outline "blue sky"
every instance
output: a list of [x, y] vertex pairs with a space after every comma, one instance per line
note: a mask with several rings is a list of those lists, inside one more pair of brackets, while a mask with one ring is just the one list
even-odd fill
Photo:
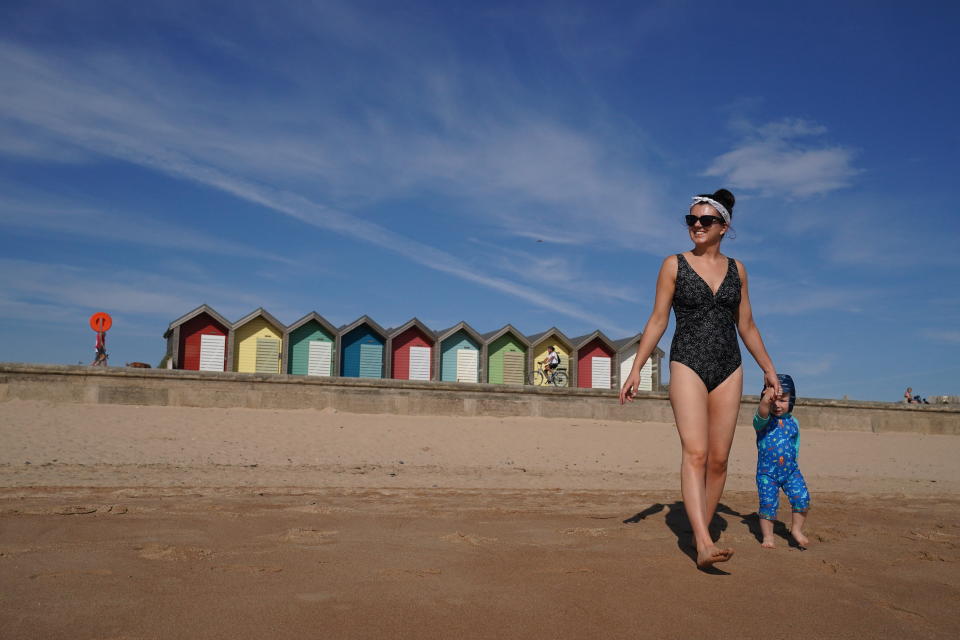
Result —
[[[691, 246], [681, 219], [693, 194], [727, 186], [737, 195], [733, 238], [723, 249], [747, 266], [756, 318], [778, 370], [795, 375], [801, 395], [896, 401], [908, 384], [923, 395], [960, 393], [960, 258], [954, 227], [958, 165], [957, 9], [952, 3], [474, 2], [7, 2], [0, 16], [0, 361], [71, 363], [90, 361], [94, 337], [86, 322], [93, 311], [108, 311], [116, 321], [107, 338], [112, 362], [160, 361], [168, 322], [204, 302], [234, 321], [260, 305], [288, 324], [313, 310], [341, 325], [367, 313], [383, 326], [398, 326], [414, 315], [436, 329], [465, 320], [482, 332], [510, 323], [530, 334], [555, 326], [572, 336], [600, 328], [616, 339], [641, 330], [650, 310], [661, 258]], [[762, 378], [747, 353], [746, 392], [754, 393]], [[668, 351], [673, 323], [659, 345]]]

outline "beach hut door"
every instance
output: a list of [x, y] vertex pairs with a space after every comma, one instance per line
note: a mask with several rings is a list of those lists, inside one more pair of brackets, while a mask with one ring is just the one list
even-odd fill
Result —
[[360, 359], [359, 376], [369, 378], [382, 378], [383, 354], [383, 346], [379, 344], [360, 344]]
[[[652, 391], [653, 387], [652, 366], [652, 358], [649, 358], [641, 369], [640, 376], [639, 390], [644, 391]], [[635, 353], [621, 363], [620, 374], [621, 384], [629, 374], [636, 357]]]
[[467, 382], [476, 383], [478, 380], [478, 351], [470, 349], [458, 349], [456, 353], [457, 368], [456, 377], [458, 382]]
[[605, 389], [610, 389], [611, 367], [611, 359], [608, 357], [593, 357], [591, 365], [591, 384], [592, 388]]
[[633, 354], [627, 358], [622, 361], [620, 367], [620, 384], [622, 385], [626, 379], [629, 375], [635, 359], [637, 355]]
[[523, 384], [524, 380], [524, 354], [516, 351], [503, 352], [503, 379], [505, 384]]
[[256, 345], [256, 356], [255, 371], [258, 373], [279, 373], [280, 340], [273, 338], [257, 338]]
[[409, 380], [430, 380], [431, 347], [411, 346], [409, 349]]
[[204, 371], [224, 371], [224, 362], [226, 337], [221, 335], [209, 335], [205, 334], [200, 336], [201, 342], [200, 353], [199, 370]]
[[331, 369], [331, 351], [332, 343], [327, 341], [309, 341], [309, 348], [307, 374], [317, 376], [329, 376]]
[[640, 373], [640, 382], [639, 386], [642, 391], [653, 391], [653, 365], [652, 358], [649, 358], [642, 367]]

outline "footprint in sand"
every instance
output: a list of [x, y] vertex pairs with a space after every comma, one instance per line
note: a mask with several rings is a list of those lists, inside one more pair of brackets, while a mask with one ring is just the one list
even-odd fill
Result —
[[908, 619], [925, 618], [923, 614], [901, 607], [889, 602], [884, 601], [880, 601], [876, 603], [882, 607], [889, 609], [900, 615], [900, 617]]
[[439, 569], [430, 568], [418, 569], [409, 569], [391, 568], [380, 571], [380, 574], [386, 577], [401, 577], [410, 576], [425, 577], [441, 575], [442, 571]]
[[560, 574], [564, 575], [575, 574], [588, 574], [597, 573], [597, 570], [586, 567], [551, 567], [535, 572], [540, 574], [555, 575]]
[[116, 515], [120, 515], [128, 513], [128, 509], [126, 506], [116, 505], [102, 505], [98, 510], [98, 512], [103, 513], [108, 513]]
[[19, 554], [35, 552], [41, 548], [28, 545], [0, 545], [0, 557], [7, 557]]
[[847, 534], [840, 530], [827, 527], [819, 528], [813, 534], [813, 538], [822, 543], [836, 542], [841, 541], [849, 537]]
[[149, 543], [141, 546], [135, 547], [140, 557], [149, 560], [176, 561], [196, 560], [205, 559], [212, 555], [211, 550], [190, 546], [180, 546], [164, 545], [156, 543]]
[[956, 546], [949, 540], [957, 538], [955, 535], [938, 530], [932, 530], [926, 531], [915, 529], [910, 531], [909, 535], [905, 536], [907, 539], [928, 541], [940, 543], [944, 543], [951, 547]]
[[336, 537], [339, 531], [325, 531], [309, 528], [292, 528], [276, 537], [281, 542], [309, 546], [314, 546], [330, 544], [337, 542]]
[[440, 537], [443, 541], [480, 546], [495, 543], [499, 540], [495, 538], [488, 538], [473, 534], [466, 534], [461, 532], [457, 532]]
[[211, 567], [211, 571], [229, 573], [265, 574], [272, 573], [279, 573], [283, 571], [282, 567], [271, 565], [264, 566], [236, 564], [230, 564], [228, 565], [219, 565]]
[[113, 575], [113, 571], [106, 569], [94, 569], [92, 570], [82, 570], [42, 573], [29, 576], [32, 579], [57, 578], [75, 576], [108, 576]]
[[932, 553], [925, 550], [920, 550], [917, 554], [917, 558], [921, 560], [935, 562], [955, 562], [956, 560], [945, 557], [936, 553]]
[[295, 596], [297, 599], [305, 602], [324, 602], [335, 598], [335, 594], [326, 592], [317, 592], [315, 593], [300, 593]]
[[608, 530], [604, 528], [568, 528], [558, 531], [561, 533], [568, 535], [572, 535], [588, 537], [603, 537], [608, 535]]
[[289, 511], [312, 514], [327, 515], [341, 513], [349, 513], [355, 511], [349, 508], [320, 505], [303, 505], [299, 506], [289, 507], [284, 510]]
[[821, 560], [821, 566], [824, 571], [831, 574], [835, 574], [839, 573], [843, 569], [842, 565], [838, 562], [831, 561], [825, 560]]
[[70, 506], [60, 507], [53, 512], [58, 515], [78, 515], [94, 513], [99, 509], [95, 506], [79, 505], [74, 505]]

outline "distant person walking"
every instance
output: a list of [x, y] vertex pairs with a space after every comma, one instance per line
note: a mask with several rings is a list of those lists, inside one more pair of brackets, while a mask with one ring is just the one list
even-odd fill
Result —
[[105, 342], [105, 331], [98, 331], [95, 346], [95, 357], [90, 366], [107, 366], [108, 355], [106, 351]]
[[721, 189], [714, 193], [696, 196], [685, 219], [693, 246], [691, 251], [665, 257], [658, 276], [654, 306], [638, 346], [634, 364], [620, 391], [620, 402], [632, 401], [639, 388], [641, 364], [647, 361], [666, 329], [672, 305], [676, 318], [676, 330], [671, 347], [669, 394], [682, 447], [681, 486], [685, 510], [693, 530], [698, 567], [705, 568], [732, 558], [733, 549], [718, 547], [711, 537], [709, 526], [721, 498], [727, 474], [727, 464], [742, 396], [743, 377], [737, 332], [764, 373], [764, 386], [772, 388], [776, 396], [782, 394], [777, 374], [752, 317], [746, 271], [741, 262], [720, 254], [720, 243], [730, 227], [735, 198], [729, 190]]

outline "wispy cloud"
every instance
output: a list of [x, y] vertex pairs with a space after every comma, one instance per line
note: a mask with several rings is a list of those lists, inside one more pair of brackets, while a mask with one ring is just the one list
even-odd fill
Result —
[[871, 289], [860, 286], [851, 286], [841, 287], [821, 284], [806, 278], [792, 278], [789, 284], [790, 294], [788, 299], [784, 299], [785, 283], [768, 278], [751, 276], [750, 281], [750, 296], [754, 312], [761, 315], [779, 315], [794, 316], [821, 311], [837, 311], [849, 313], [858, 313], [863, 311], [866, 303], [876, 297], [877, 293]]
[[814, 357], [810, 357], [802, 355], [798, 356], [792, 356], [788, 354], [784, 359], [785, 368], [782, 370], [792, 375], [805, 376], [816, 376], [829, 372], [836, 361], [836, 356], [832, 354], [827, 354]]
[[527, 251], [518, 251], [488, 243], [474, 242], [485, 250], [484, 261], [493, 267], [509, 273], [554, 296], [562, 293], [573, 294], [580, 299], [585, 299], [634, 303], [640, 300], [640, 294], [634, 289], [590, 276], [583, 268], [580, 260], [566, 252], [559, 252], [554, 248], [544, 244], [533, 250]]
[[293, 312], [275, 301], [272, 307], [270, 295], [247, 288], [230, 289], [219, 283], [215, 286], [208, 280], [188, 280], [154, 272], [129, 268], [104, 272], [94, 267], [83, 267], [26, 260], [0, 259], [0, 313], [6, 318], [52, 321], [74, 322], [94, 311], [108, 309], [113, 313], [157, 317], [168, 321], [204, 302], [211, 304], [229, 319], [234, 320], [258, 306], [265, 305], [278, 316], [293, 317]]
[[925, 338], [938, 342], [950, 344], [960, 344], [960, 330], [950, 330], [924, 329], [919, 333]]
[[929, 215], [924, 211], [925, 205], [913, 199], [907, 200], [896, 194], [886, 194], [882, 197], [871, 192], [832, 197], [816, 206], [794, 209], [792, 214], [786, 217], [786, 229], [805, 238], [817, 248], [821, 256], [832, 263], [883, 270], [896, 270], [913, 269], [920, 265], [937, 265], [952, 267], [960, 266], [960, 254], [954, 250], [951, 237], [943, 233], [931, 233]]
[[[219, 143], [232, 137], [217, 127], [216, 120], [198, 120], [194, 114], [179, 113], [171, 106], [172, 96], [161, 94], [154, 85], [143, 94], [135, 90], [145, 82], [142, 71], [108, 57], [91, 60], [84, 67], [72, 67], [69, 60], [53, 60], [7, 43], [0, 46], [0, 89], [13, 98], [0, 104], [1, 114], [51, 133], [71, 144], [211, 187], [313, 226], [361, 240], [402, 256], [413, 262], [609, 330], [609, 321], [574, 304], [513, 281], [486, 274], [452, 255], [339, 209], [320, 203], [300, 193], [239, 176], [222, 166], [243, 159], [242, 151], [258, 160], [243, 167], [245, 173], [256, 174], [256, 169], [275, 159], [253, 140], [227, 148]], [[434, 166], [433, 175], [439, 182], [448, 177], [458, 185], [481, 180], [465, 168], [473, 164], [486, 167], [485, 180], [504, 193], [524, 194], [528, 201], [549, 205], [574, 194], [569, 184], [582, 168], [588, 174], [584, 185], [595, 179], [599, 184], [587, 189], [587, 200], [605, 190], [604, 173], [592, 154], [600, 147], [556, 126], [529, 127], [524, 131], [475, 131], [473, 139], [491, 138], [500, 142], [483, 146], [470, 157], [455, 151], [456, 144], [443, 145], [438, 153], [413, 154], [405, 164]], [[639, 194], [624, 186], [619, 193], [620, 203], [634, 200]], [[586, 222], [593, 213], [574, 211], [573, 216]], [[542, 148], [544, 155], [531, 154], [530, 148]], [[158, 87], [170, 78], [153, 78]], [[399, 158], [394, 158], [398, 167], [406, 166]], [[356, 145], [332, 145], [339, 149]], [[584, 204], [582, 195], [575, 204]]]
[[24, 202], [0, 198], [0, 225], [30, 230], [86, 237], [101, 241], [150, 246], [182, 251], [189, 251], [210, 254], [241, 256], [245, 258], [269, 260], [289, 264], [295, 263], [289, 258], [265, 252], [255, 247], [225, 240], [165, 221], [155, 220], [149, 217], [128, 212], [118, 213], [89, 209], [82, 209], [54, 203], [41, 205], [36, 202]]
[[828, 193], [850, 185], [853, 177], [860, 172], [853, 165], [854, 153], [852, 149], [822, 142], [827, 128], [804, 120], [790, 119], [757, 126], [739, 120], [735, 125], [742, 138], [732, 150], [715, 158], [706, 170], [704, 175], [721, 177], [734, 187], [757, 191], [764, 195], [772, 195], [802, 197]]
[[51, 138], [41, 130], [24, 131], [23, 126], [14, 126], [10, 123], [0, 123], [0, 155], [12, 156], [21, 159], [70, 164], [89, 162], [90, 158], [89, 154], [83, 150]]

